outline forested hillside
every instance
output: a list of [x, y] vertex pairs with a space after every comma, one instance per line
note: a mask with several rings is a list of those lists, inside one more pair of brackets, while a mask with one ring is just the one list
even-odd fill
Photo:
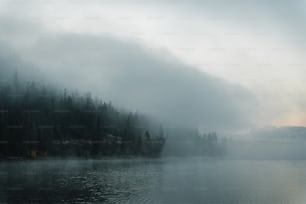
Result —
[[93, 98], [90, 93], [81, 95], [75, 91], [73, 92], [64, 89], [60, 90], [33, 82], [27, 82], [19, 79], [16, 73], [13, 79], [0, 83], [0, 157], [4, 158], [11, 157], [33, 158], [50, 157], [65, 157], [69, 156], [86, 157], [132, 155], [155, 156], [159, 155], [165, 142], [163, 130], [161, 126], [144, 115], [116, 109], [110, 102], [107, 103], [97, 98]]

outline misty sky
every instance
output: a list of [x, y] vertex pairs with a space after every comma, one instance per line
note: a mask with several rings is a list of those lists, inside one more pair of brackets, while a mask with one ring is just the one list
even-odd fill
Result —
[[148, 113], [165, 121], [173, 121], [178, 124], [197, 126], [204, 130], [224, 130], [239, 131], [264, 126], [306, 126], [306, 72], [305, 63], [306, 45], [305, 41], [306, 1], [296, 0], [287, 1], [239, 0], [145, 0], [89, 0], [0, 0], [0, 57], [2, 69], [16, 69], [25, 74], [42, 77], [51, 83], [82, 91], [89, 91], [120, 106], [136, 111]]

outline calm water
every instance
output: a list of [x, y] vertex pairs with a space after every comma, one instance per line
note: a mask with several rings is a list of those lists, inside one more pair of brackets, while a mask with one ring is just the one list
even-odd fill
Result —
[[166, 158], [162, 159], [89, 160], [28, 161], [10, 162], [0, 162], [0, 203], [131, 203], [218, 203], [278, 203], [306, 203], [306, 161], [299, 160], [295, 161], [251, 160], [220, 160], [197, 158]]

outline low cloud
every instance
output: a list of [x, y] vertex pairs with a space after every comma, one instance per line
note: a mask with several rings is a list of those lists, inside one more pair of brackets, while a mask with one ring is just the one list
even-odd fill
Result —
[[[92, 36], [94, 35], [44, 33], [38, 35], [36, 31], [34, 35], [17, 36], [18, 40], [30, 38], [32, 42], [14, 44], [14, 37], [2, 36], [2, 42], [12, 42], [10, 48], [16, 57], [4, 57], [3, 49], [0, 53], [2, 69], [10, 66], [18, 60], [19, 64], [12, 67], [17, 69], [23, 74], [32, 75], [35, 81], [39, 74], [46, 82], [56, 85], [62, 88], [66, 87], [72, 90], [89, 91], [107, 101], [111, 100], [116, 105], [132, 110], [146, 113], [168, 124], [198, 127], [203, 129], [224, 131], [235, 130], [247, 127], [251, 124], [256, 108], [256, 101], [253, 95], [243, 88], [199, 71], [183, 63], [165, 50], [151, 49], [138, 43], [126, 41], [109, 36]], [[22, 30], [18, 32], [23, 34]], [[9, 43], [5, 47], [9, 47]]]

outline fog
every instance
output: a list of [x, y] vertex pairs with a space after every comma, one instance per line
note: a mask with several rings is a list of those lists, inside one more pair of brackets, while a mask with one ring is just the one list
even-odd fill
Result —
[[[96, 2], [89, 4], [65, 2], [58, 7], [54, 15], [50, 15], [50, 10], [47, 3], [30, 2], [23, 4], [14, 4], [3, 1], [0, 16], [0, 40], [1, 80], [6, 81], [17, 71], [19, 75], [29, 81], [35, 81], [55, 87], [61, 90], [66, 88], [71, 91], [77, 91], [83, 93], [91, 92], [93, 96], [101, 98], [105, 101], [110, 101], [118, 107], [134, 112], [140, 112], [154, 117], [169, 130], [178, 129], [169, 134], [178, 135], [181, 127], [197, 129], [200, 134], [212, 131], [216, 131], [221, 138], [240, 137], [257, 140], [256, 137], [251, 137], [249, 131], [260, 124], [269, 125], [282, 122], [284, 116], [286, 121], [300, 123], [304, 121], [301, 115], [303, 111], [299, 111], [304, 105], [303, 99], [293, 97], [298, 89], [287, 87], [282, 89], [274, 80], [285, 69], [273, 73], [257, 75], [245, 59], [250, 59], [249, 53], [240, 55], [233, 54], [233, 58], [246, 64], [233, 72], [223, 70], [228, 77], [219, 74], [215, 63], [207, 64], [208, 69], [196, 65], [197, 59], [192, 63], [188, 53], [185, 58], [166, 42], [156, 38], [157, 42], [148, 43], [147, 39], [129, 37], [115, 33], [123, 30], [117, 24], [105, 23], [105, 30], [98, 24], [92, 25], [90, 20], [86, 22], [92, 26], [86, 27], [83, 23], [75, 24], [75, 17], [81, 15], [78, 9], [84, 5], [84, 17], [88, 18], [88, 11], [96, 4], [101, 11], [112, 9], [107, 15], [117, 14], [112, 4], [100, 4]], [[210, 1], [202, 3], [195, 1], [187, 2], [181, 1], [170, 10], [174, 15], [182, 18], [189, 16], [193, 21], [189, 24], [195, 26], [198, 22], [192, 13], [200, 14], [202, 9], [207, 10], [206, 17], [210, 20], [216, 13], [221, 18], [231, 17], [223, 24], [215, 23], [219, 26], [233, 25], [237, 33], [242, 32], [249, 29], [248, 22], [253, 18], [254, 28], [264, 29], [267, 25], [262, 23], [266, 19], [269, 25], [273, 25], [273, 33], [279, 29], [274, 22], [282, 22], [280, 29], [298, 30], [297, 24], [302, 24], [303, 20], [300, 12], [296, 12], [287, 21], [296, 23], [286, 24], [280, 14], [297, 10], [300, 2], [296, 1], [289, 7], [283, 1], [276, 7], [274, 1], [268, 2], [247, 2], [239, 4], [240, 8], [222, 1], [220, 5]], [[143, 17], [143, 12], [147, 11], [157, 18], [163, 9], [158, 9], [171, 5], [171, 1], [166, 2], [156, 1], [148, 5], [140, 5], [144, 10], [137, 14]], [[120, 10], [127, 16], [130, 28], [126, 32], [136, 31], [132, 13], [133, 9], [124, 2], [120, 2], [124, 9]], [[259, 80], [255, 85], [259, 87], [259, 91], [237, 80], [241, 76], [246, 75], [246, 81], [254, 72], [255, 81]], [[157, 30], [145, 29], [145, 25], [140, 24], [138, 31], [147, 37], [150, 30], [154, 33], [167, 30], [161, 25], [156, 26]], [[190, 43], [190, 47], [196, 47], [195, 42], [190, 38], [183, 38], [186, 42], [175, 41], [173, 37], [168, 41], [182, 47]], [[218, 39], [214, 45], [202, 40], [211, 41], [211, 36], [201, 35], [200, 43], [206, 42], [210, 46], [224, 43], [223, 39]], [[201, 59], [216, 59], [211, 50], [200, 55]], [[247, 13], [251, 6], [261, 11], [261, 17], [255, 12], [250, 12], [247, 18], [239, 18]], [[180, 29], [178, 25], [186, 25], [181, 22], [174, 25], [173, 32], [179, 34]], [[272, 91], [278, 94], [277, 98], [269, 98]], [[97, 21], [102, 16], [98, 16], [92, 20]], [[271, 61], [275, 61], [276, 57], [271, 55]], [[200, 15], [198, 19], [204, 19], [205, 15]], [[289, 77], [296, 77], [297, 71]], [[257, 43], [257, 38], [249, 44]], [[223, 52], [217, 52], [218, 56], [222, 56]], [[169, 21], [166, 14], [163, 19]], [[97, 14], [96, 10], [92, 10], [93, 14]], [[72, 15], [74, 10], [78, 15]], [[207, 28], [215, 31], [211, 26]], [[271, 88], [264, 84], [271, 84]], [[165, 46], [156, 46], [161, 43]], [[239, 45], [238, 41], [232, 41]], [[225, 43], [224, 47], [230, 46]], [[183, 7], [187, 9], [182, 11]], [[34, 12], [32, 16], [30, 11]]]
[[306, 141], [305, 64], [305, 15], [304, 2], [299, 0], [290, 1], [213, 1], [185, 0], [125, 1], [92, 0], [88, 2], [76, 0], [0, 0], [0, 202], [7, 203], [171, 203], [268, 203], [305, 203], [306, 175]]
[[[197, 70], [193, 67], [185, 64], [163, 49], [152, 49], [135, 42], [129, 42], [110, 36], [100, 36], [77, 34], [64, 34], [45, 32], [40, 26], [27, 22], [20, 22], [16, 20], [9, 23], [2, 19], [0, 26], [6, 28], [2, 38], [2, 49], [1, 53], [3, 61], [1, 68], [3, 73], [7, 73], [5, 69], [18, 71], [20, 75], [32, 76], [33, 80], [43, 81], [62, 89], [77, 90], [81, 92], [90, 92], [106, 101], [111, 101], [118, 106], [148, 114], [170, 125], [182, 125], [190, 127], [198, 127], [204, 130], [235, 131], [248, 127], [251, 123], [256, 111], [256, 98], [251, 92], [244, 88]], [[23, 23], [30, 26], [19, 26]]]

